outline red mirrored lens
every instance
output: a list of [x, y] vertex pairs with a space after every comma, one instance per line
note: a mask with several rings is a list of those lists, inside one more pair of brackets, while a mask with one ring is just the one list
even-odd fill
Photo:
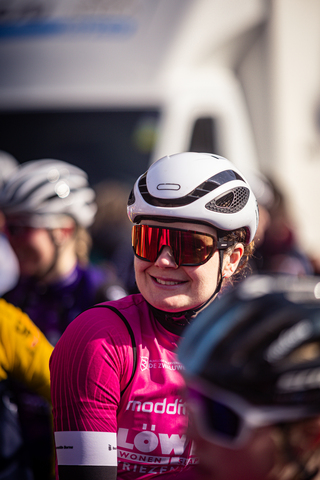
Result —
[[145, 225], [134, 225], [132, 232], [132, 243], [135, 255], [140, 258], [151, 262], [155, 262], [163, 247], [168, 246], [171, 248], [175, 261], [179, 266], [183, 265], [188, 266], [200, 265], [208, 261], [217, 248], [217, 241], [214, 237], [210, 235], [192, 231], [158, 227]]

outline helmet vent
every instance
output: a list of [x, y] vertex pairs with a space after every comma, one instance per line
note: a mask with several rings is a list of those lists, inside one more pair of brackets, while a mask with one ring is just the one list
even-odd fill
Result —
[[208, 210], [214, 211], [220, 213], [228, 213], [232, 214], [238, 212], [244, 208], [248, 201], [250, 192], [248, 188], [244, 187], [236, 187], [228, 192], [213, 200], [207, 203], [205, 206]]

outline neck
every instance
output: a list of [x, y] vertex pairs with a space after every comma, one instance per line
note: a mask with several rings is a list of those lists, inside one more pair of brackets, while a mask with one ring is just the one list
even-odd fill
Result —
[[167, 330], [177, 335], [181, 336], [186, 326], [190, 323], [190, 319], [187, 317], [186, 312], [166, 312], [158, 309], [149, 304], [150, 309], [151, 309], [154, 316], [159, 323]]
[[152, 311], [154, 316], [159, 323], [167, 330], [171, 332], [180, 336], [183, 336], [184, 329], [188, 326], [207, 305], [213, 301], [216, 296], [217, 292], [213, 292], [215, 293], [210, 297], [208, 301], [201, 305], [192, 309], [187, 310], [179, 312], [167, 312], [156, 308], [149, 304], [149, 306]]

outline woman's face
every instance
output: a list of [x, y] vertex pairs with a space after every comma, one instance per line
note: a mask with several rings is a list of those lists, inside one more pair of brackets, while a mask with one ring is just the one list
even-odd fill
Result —
[[189, 438], [195, 442], [195, 450], [194, 454], [199, 458], [199, 463], [195, 468], [195, 477], [204, 480], [277, 480], [278, 476], [275, 472], [280, 470], [276, 469], [279, 455], [278, 446], [275, 440], [274, 429], [276, 428], [271, 426], [258, 428], [251, 432], [251, 434], [244, 445], [237, 449], [232, 449], [212, 443], [201, 437], [197, 428], [194, 424], [194, 420], [191, 416], [188, 432]]
[[[212, 295], [216, 289], [219, 273], [219, 253], [217, 250], [210, 259], [205, 264], [197, 266], [177, 266], [172, 255], [170, 247], [166, 246], [162, 250], [156, 261], [152, 263], [135, 257], [134, 261], [136, 280], [137, 285], [141, 293], [150, 304], [159, 309], [170, 312], [176, 312], [197, 307], [207, 301]], [[217, 237], [216, 231], [211, 226], [190, 223], [180, 222], [168, 224], [152, 221], [144, 221], [145, 224], [189, 230], [193, 230], [202, 233], [206, 233]]]
[[22, 276], [35, 276], [41, 277], [46, 272], [53, 262], [55, 255], [55, 247], [48, 231], [43, 228], [18, 227], [13, 234], [8, 234], [10, 242], [19, 262], [20, 272]]

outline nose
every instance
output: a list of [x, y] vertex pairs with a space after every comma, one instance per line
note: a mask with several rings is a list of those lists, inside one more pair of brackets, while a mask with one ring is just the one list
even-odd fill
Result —
[[178, 268], [178, 266], [174, 258], [172, 250], [169, 246], [163, 246], [154, 264], [161, 268]]

